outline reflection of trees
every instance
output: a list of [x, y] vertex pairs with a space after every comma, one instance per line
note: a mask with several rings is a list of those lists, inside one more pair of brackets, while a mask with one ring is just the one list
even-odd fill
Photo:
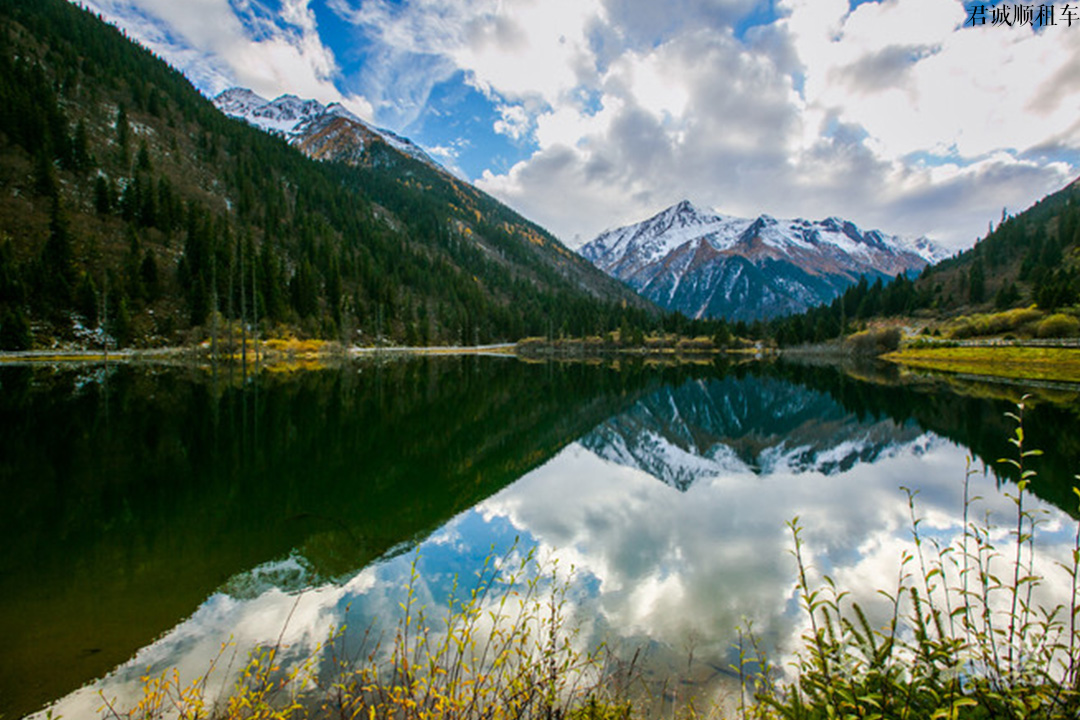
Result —
[[[8, 641], [0, 655], [2, 711], [18, 714], [111, 668], [186, 615], [232, 575], [300, 548], [316, 577], [338, 576], [426, 533], [543, 462], [590, 427], [619, 410], [657, 377], [582, 365], [529, 366], [509, 361], [462, 358], [365, 364], [280, 376], [268, 372], [245, 384], [240, 378], [207, 377], [202, 371], [113, 366], [105, 384], [71, 370], [0, 368], [0, 425], [6, 429], [0, 452], [0, 485], [7, 496], [0, 524], [5, 551], [0, 566], [0, 631]], [[53, 678], [54, 689], [35, 689], [25, 679]]]
[[[830, 367], [775, 364], [649, 367], [642, 361], [620, 360], [617, 369], [580, 364], [529, 365], [510, 361], [460, 358], [355, 365], [283, 376], [261, 374], [252, 382], [207, 376], [203, 371], [114, 366], [109, 374], [20, 367], [0, 367], [0, 485], [7, 498], [0, 515], [0, 631], [7, 641], [0, 655], [0, 710], [16, 715], [111, 668], [196, 607], [211, 592], [235, 574], [300, 548], [316, 576], [336, 577], [413, 540], [543, 463], [566, 444], [660, 390], [677, 397], [698, 430], [688, 440], [699, 447], [730, 440], [751, 458], [760, 446], [800, 432], [820, 438], [863, 421], [892, 420], [898, 426], [918, 425], [967, 446], [988, 466], [1011, 451], [1008, 400], [958, 395], [941, 381], [902, 382], [888, 372], [864, 380]], [[1080, 468], [1076, 406], [1039, 401], [1027, 413], [1028, 443], [1046, 450], [1033, 491], [1062, 508], [1074, 508], [1069, 481]], [[734, 387], [749, 410], [740, 428], [720, 405]], [[31, 685], [25, 679], [53, 678], [53, 689]], [[808, 401], [785, 408], [788, 396]]]
[[[956, 386], [943, 379], [924, 378], [902, 382], [894, 366], [877, 367], [873, 372], [860, 374], [871, 379], [859, 379], [835, 366], [780, 362], [761, 366], [761, 372], [830, 394], [846, 409], [860, 418], [890, 418], [899, 423], [913, 419], [922, 427], [970, 449], [974, 456], [999, 477], [1015, 480], [1012, 469], [997, 462], [999, 458], [1013, 456], [1016, 450], [1008, 442], [1015, 426], [1004, 414], [1015, 411], [1015, 404], [1009, 400], [991, 396], [978, 386], [972, 386], [970, 395], [958, 392]], [[1076, 503], [1072, 491], [1073, 477], [1080, 469], [1080, 410], [1074, 401], [1058, 403], [1040, 399], [1029, 403], [1025, 413], [1026, 446], [1043, 450], [1045, 454], [1036, 460], [1039, 479], [1029, 487], [1037, 496], [1076, 516]]]

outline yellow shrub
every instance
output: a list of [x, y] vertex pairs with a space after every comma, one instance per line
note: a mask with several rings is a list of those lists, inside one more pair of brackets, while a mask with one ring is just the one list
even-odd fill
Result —
[[1037, 324], [1036, 333], [1040, 338], [1049, 338], [1072, 337], [1080, 334], [1080, 321], [1075, 317], [1065, 314], [1059, 313], [1047, 317]]

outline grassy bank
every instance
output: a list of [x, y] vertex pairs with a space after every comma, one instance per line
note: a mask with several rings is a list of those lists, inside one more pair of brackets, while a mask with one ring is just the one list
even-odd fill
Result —
[[935, 370], [1018, 379], [1080, 382], [1080, 349], [1003, 346], [999, 347], [929, 347], [909, 348], [882, 355], [884, 359], [907, 366]]

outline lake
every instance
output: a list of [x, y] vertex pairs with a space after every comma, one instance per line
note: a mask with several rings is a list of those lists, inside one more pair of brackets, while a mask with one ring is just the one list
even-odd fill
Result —
[[[653, 365], [640, 361], [535, 364], [510, 358], [461, 356], [346, 362], [334, 367], [288, 372], [144, 364], [0, 366], [0, 484], [7, 499], [0, 514], [0, 715], [18, 717], [49, 707], [66, 717], [94, 716], [107, 696], [130, 706], [141, 675], [177, 666], [186, 679], [198, 677], [224, 655], [278, 643], [292, 660], [308, 657], [342, 626], [391, 633], [409, 585], [418, 604], [440, 608], [454, 584], [467, 587], [488, 558], [535, 555], [563, 586], [576, 642], [590, 647], [604, 641], [620, 659], [635, 658], [642, 687], [661, 708], [731, 690], [738, 638], [750, 629], [776, 662], [789, 658], [801, 632], [789, 522], [797, 516], [812, 566], [872, 606], [875, 590], [894, 588], [901, 551], [912, 548], [909, 487], [926, 535], [946, 545], [960, 533], [965, 488], [1006, 537], [1014, 483], [996, 460], [1013, 455], [1009, 412], [1025, 389], [968, 379], [909, 376], [890, 366], [852, 370], [777, 362]], [[1042, 448], [1031, 506], [1043, 515], [1038, 542], [1048, 562], [1068, 557], [1076, 527], [1072, 478], [1080, 469], [1080, 388], [1035, 387], [1024, 414], [1028, 447]], [[1072, 587], [1048, 570], [1048, 599], [1066, 599]]]

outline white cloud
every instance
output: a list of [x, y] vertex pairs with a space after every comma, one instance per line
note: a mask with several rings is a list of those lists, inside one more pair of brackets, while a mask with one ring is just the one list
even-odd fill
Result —
[[501, 105], [497, 107], [501, 118], [494, 123], [495, 132], [506, 135], [515, 140], [520, 140], [528, 133], [530, 125], [530, 118], [524, 107], [520, 105]]
[[[609, 88], [615, 87], [623, 93], [632, 97], [639, 106], [651, 112], [659, 119], [678, 120], [684, 116], [691, 98], [689, 84], [693, 78], [692, 68], [686, 66], [679, 54], [679, 48], [674, 44], [667, 44], [645, 54], [628, 51], [614, 64], [605, 77], [604, 85]], [[706, 63], [708, 58], [698, 58]]]
[[[540, 221], [573, 245], [608, 227], [637, 220], [688, 195], [729, 213], [819, 217], [836, 214], [891, 232], [931, 236], [951, 246], [969, 245], [1005, 205], [1016, 211], [1069, 182], [1077, 168], [1066, 160], [1035, 159], [1038, 148], [1080, 151], [1080, 83], [1068, 69], [1080, 65], [1080, 35], [1052, 27], [1037, 33], [1015, 28], [962, 28], [965, 12], [960, 2], [913, 0], [863, 4], [852, 12], [846, 0], [789, 0], [778, 5], [785, 17], [739, 41], [725, 28], [700, 27], [612, 59], [601, 79], [603, 113], [591, 114], [570, 104], [558, 105], [537, 121], [538, 152], [503, 174], [485, 173], [479, 185]], [[656, 123], [642, 122], [641, 110], [651, 112]]]
[[418, 118], [434, 86], [459, 72], [498, 106], [516, 108], [500, 124], [497, 130], [513, 137], [529, 124], [519, 116], [524, 110], [531, 120], [542, 108], [562, 101], [594, 73], [589, 33], [602, 9], [595, 0], [511, 0], [495, 1], [437, 0], [433, 2], [396, 4], [377, 0], [356, 5], [355, 0], [331, 0], [332, 9], [359, 29], [365, 42], [372, 44], [367, 65], [357, 81], [388, 120], [400, 127], [406, 127]]
[[88, 6], [108, 19], [121, 25], [146, 45], [187, 72], [195, 84], [208, 93], [213, 94], [234, 85], [248, 87], [266, 98], [288, 93], [319, 99], [324, 102], [340, 102], [359, 116], [370, 119], [373, 115], [372, 105], [363, 96], [342, 94], [334, 83], [340, 71], [333, 54], [321, 41], [314, 15], [306, 0], [285, 0], [276, 19], [258, 14], [259, 10], [250, 3], [237, 3], [236, 7], [245, 12], [243, 20], [228, 0], [195, 0], [179, 3], [168, 0], [89, 0]]
[[802, 134], [792, 82], [767, 56], [747, 52], [731, 34], [697, 30], [642, 53], [630, 53], [612, 63], [600, 80], [599, 110], [564, 102], [537, 119], [538, 152], [502, 175], [486, 174], [478, 184], [537, 218], [570, 243], [577, 233], [583, 241], [611, 224], [638, 220], [652, 210], [692, 194], [729, 212], [755, 212], [761, 209], [759, 180], [766, 179], [773, 186], [789, 165], [788, 151]]
[[1015, 212], [1073, 179], [1080, 149], [1080, 36], [1067, 28], [963, 27], [966, 13], [960, 0], [884, 0], [851, 8], [847, 0], [778, 0], [772, 21], [739, 36], [733, 28], [751, 12], [770, 19], [756, 0], [681, 0], [661, 5], [645, 0], [327, 0], [333, 11], [353, 25], [363, 68], [345, 78], [334, 55], [322, 41], [308, 0], [288, 0], [275, 18], [255, 3], [220, 0], [97, 0], [95, 5], [167, 56], [180, 59], [198, 85], [213, 90], [238, 82], [268, 97], [286, 91], [327, 101], [339, 100], [362, 116], [406, 133], [424, 112], [436, 85], [459, 78], [485, 94], [497, 116], [489, 127], [531, 153], [504, 171], [482, 171], [476, 183], [575, 245], [608, 227], [637, 220], [685, 197], [732, 214], [819, 217], [843, 214], [863, 226], [912, 235], [927, 234], [952, 246], [968, 245], [1005, 206]]
[[495, 11], [474, 20], [466, 26], [465, 44], [451, 50], [450, 55], [458, 67], [467, 70], [483, 85], [491, 88], [503, 97], [517, 99], [538, 96], [549, 104], [554, 104], [580, 84], [582, 77], [592, 66], [587, 34], [588, 24], [598, 11], [596, 3], [590, 0], [508, 0], [498, 5]]
[[[1080, 45], [1075, 34], [1052, 28], [1035, 34], [1028, 29], [995, 27], [963, 28], [965, 12], [961, 3], [936, 0], [910, 0], [863, 4], [848, 15], [845, 4], [797, 1], [786, 3], [791, 13], [785, 21], [791, 40], [806, 68], [806, 103], [836, 112], [844, 121], [862, 126], [876, 141], [879, 152], [891, 160], [922, 151], [946, 153], [952, 150], [965, 158], [976, 158], [1006, 147], [1022, 152], [1076, 126], [1077, 88], [1072, 86], [1072, 102], [1061, 102], [1058, 80], [1080, 62]], [[1073, 144], [1080, 148], [1080, 138], [1073, 136]]]

